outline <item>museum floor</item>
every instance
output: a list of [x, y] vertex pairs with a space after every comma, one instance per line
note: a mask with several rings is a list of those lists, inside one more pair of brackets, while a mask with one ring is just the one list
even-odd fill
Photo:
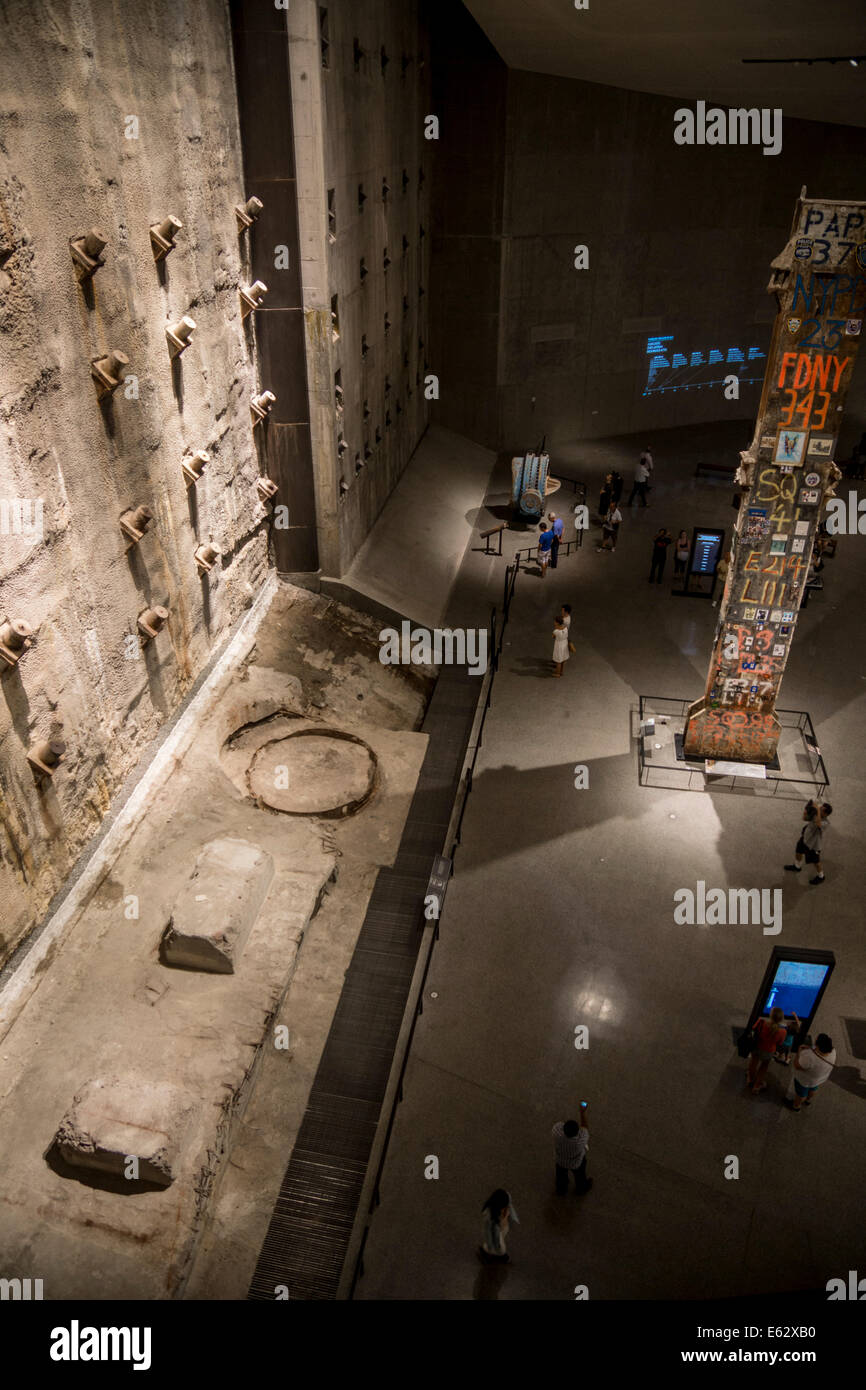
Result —
[[[626, 509], [617, 553], [597, 553], [595, 526], [582, 550], [545, 578], [521, 574], [430, 973], [356, 1299], [571, 1299], [578, 1284], [594, 1299], [709, 1297], [814, 1290], [863, 1261], [862, 1157], [866, 1128], [863, 1033], [866, 957], [862, 938], [864, 789], [861, 763], [866, 695], [866, 632], [860, 616], [866, 541], [844, 536], [825, 572], [825, 587], [802, 616], [782, 690], [782, 706], [810, 711], [828, 768], [834, 815], [826, 846], [826, 883], [818, 889], [784, 872], [798, 833], [803, 800], [761, 799], [750, 793], [661, 791], [640, 787], [629, 717], [640, 693], [694, 698], [702, 689], [716, 612], [707, 601], [670, 596], [671, 560], [662, 586], [647, 584], [651, 536], [658, 526], [732, 525], [731, 486], [693, 479], [695, 460], [732, 459], [750, 432], [744, 422], [654, 434], [655, 480], [649, 509]], [[792, 1073], [773, 1063], [766, 1093], [750, 1099], [731, 1030], [743, 1025], [773, 944], [831, 948], [838, 963], [817, 1019], [836, 1044], [838, 1066], [810, 1109], [795, 1115], [783, 1105]], [[709, 886], [783, 889], [783, 933], [765, 937], [760, 926], [676, 926], [673, 893], [701, 879]], [[554, 1195], [551, 1125], [575, 1113], [581, 1098], [590, 1101], [592, 1191], [582, 1199]], [[469, 548], [449, 607], [449, 622], [478, 622], [499, 596], [505, 563]], [[508, 1188], [520, 1218], [509, 1239], [512, 1264], [491, 1274], [476, 1261], [482, 1202], [499, 1185]], [[628, 483], [643, 438], [591, 443], [562, 468], [588, 480], [594, 503], [602, 473], [618, 459]], [[563, 600], [572, 603], [575, 653], [558, 682], [549, 675], [553, 613]], [[493, 520], [507, 493], [507, 460], [499, 461], [487, 497]], [[589, 789], [575, 790], [573, 768], [589, 765]], [[589, 1025], [589, 1050], [574, 1049], [574, 1029]], [[730, 1155], [739, 1158], [739, 1179], [723, 1176]], [[432, 1155], [439, 1160], [439, 1179], [424, 1178]], [[507, 554], [530, 539], [508, 534]]]

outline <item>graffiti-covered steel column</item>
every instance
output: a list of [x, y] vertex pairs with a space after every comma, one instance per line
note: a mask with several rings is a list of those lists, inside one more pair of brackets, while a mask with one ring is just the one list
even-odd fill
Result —
[[684, 755], [770, 764], [775, 755], [780, 733], [775, 704], [792, 641], [819, 524], [841, 474], [833, 461], [842, 412], [860, 341], [866, 295], [866, 203], [808, 199], [802, 189], [788, 245], [774, 262], [768, 291], [776, 295], [778, 308], [754, 436], [750, 448], [742, 453], [737, 478], [741, 500], [705, 694], [690, 707], [684, 735]]

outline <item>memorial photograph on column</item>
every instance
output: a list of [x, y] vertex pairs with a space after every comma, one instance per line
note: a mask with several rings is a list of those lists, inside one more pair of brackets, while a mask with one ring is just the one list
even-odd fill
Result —
[[[581, 1373], [721, 1363], [848, 1368], [866, 1290], [861, 1183], [866, 1145], [866, 860], [866, 629], [859, 600], [866, 580], [866, 16], [860, 3], [719, 6], [700, 0], [200, 0], [2, 0], [0, 21], [0, 1312], [15, 1303], [15, 1346], [28, 1373], [227, 1371], [252, 1335], [264, 1375], [284, 1370], [286, 1337], [346, 1327], [372, 1340], [385, 1304], [414, 1320], [430, 1304], [521, 1304], [519, 1331], [568, 1301]], [[466, 1337], [445, 1311], [445, 1354]]]

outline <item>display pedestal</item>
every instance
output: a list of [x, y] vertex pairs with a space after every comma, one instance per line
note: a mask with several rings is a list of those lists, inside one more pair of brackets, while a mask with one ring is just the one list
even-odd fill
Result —
[[692, 702], [672, 697], [641, 695], [637, 709], [632, 710], [632, 735], [638, 746], [639, 783], [643, 786], [698, 791], [735, 791], [756, 796], [780, 796], [800, 800], [823, 796], [830, 783], [809, 713], [804, 711], [776, 710], [779, 732], [775, 754], [764, 763], [745, 764], [735, 760], [707, 760], [703, 755], [692, 757], [683, 752], [684, 733]]

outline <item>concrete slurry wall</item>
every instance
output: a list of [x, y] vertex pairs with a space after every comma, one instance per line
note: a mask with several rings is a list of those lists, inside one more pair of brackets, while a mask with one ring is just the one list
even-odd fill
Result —
[[[43, 538], [0, 533], [0, 618], [24, 618], [38, 634], [19, 666], [0, 677], [0, 961], [36, 920], [105, 814], [113, 793], [253, 597], [267, 570], [267, 520], [255, 490], [257, 463], [248, 404], [256, 384], [252, 336], [241, 324], [238, 296], [246, 247], [237, 230], [233, 205], [245, 198], [227, 14], [222, 0], [169, 4], [167, 0], [142, 0], [133, 7], [15, 1], [3, 7], [0, 68], [0, 499], [42, 500]], [[89, 364], [110, 350], [125, 352], [139, 387], [119, 388], [106, 408], [97, 401]], [[96, 225], [106, 237], [105, 263], [85, 290], [76, 281], [68, 242]], [[28, 746], [59, 732], [69, 749], [53, 781], [39, 791], [25, 757]], [[168, 627], [135, 659], [130, 659], [138, 615], [154, 603], [170, 609]], [[148, 227], [172, 214], [184, 223], [162, 270], [154, 262]], [[121, 512], [142, 503], [156, 514], [150, 530], [129, 554], [118, 521]], [[198, 325], [188, 349], [172, 366], [164, 328], [187, 313]], [[212, 456], [201, 482], [187, 493], [180, 461], [198, 449]], [[210, 574], [200, 579], [193, 557], [197, 544], [211, 539], [224, 553]]]
[[[804, 183], [812, 197], [862, 198], [866, 139], [863, 129], [784, 118], [780, 153], [766, 156], [757, 146], [679, 146], [674, 143], [674, 112], [713, 97], [696, 85], [693, 102], [508, 68], [459, 0], [443, 0], [432, 9], [435, 108], [442, 120], [436, 175], [433, 349], [441, 368], [441, 400], [432, 408], [431, 421], [494, 448], [521, 453], [546, 435], [552, 455], [578, 471], [584, 439], [655, 429], [756, 415], [765, 360], [760, 358], [736, 401], [725, 399], [722, 384], [646, 397], [649, 335], [672, 335], [674, 352], [768, 348], [776, 305], [766, 293], [770, 262], [786, 243], [796, 199]], [[852, 387], [840, 443], [844, 458], [866, 425], [866, 371], [861, 367]], [[575, 269], [574, 247], [589, 248], [589, 269]]]
[[[308, 349], [308, 371], [322, 569], [335, 576], [343, 574], [378, 516], [426, 428], [425, 370], [436, 373], [427, 327], [430, 298], [430, 193], [435, 143], [424, 138], [424, 118], [431, 112], [429, 40], [417, 0], [333, 0], [326, 6], [299, 0], [289, 10], [300, 232]], [[340, 371], [344, 411], [336, 410], [334, 377]], [[334, 339], [330, 314], [336, 294], [340, 336]], [[329, 230], [328, 192], [332, 190], [336, 225]], [[363, 282], [359, 271], [362, 256], [368, 270]], [[363, 185], [365, 201], [359, 212], [359, 185]], [[348, 448], [338, 455], [340, 433]], [[362, 358], [362, 335], [366, 336], [368, 353]], [[383, 179], [391, 189], [383, 201]], [[324, 31], [319, 11], [328, 12]], [[391, 264], [383, 265], [386, 247]]]
[[[583, 438], [755, 415], [767, 356], [747, 373], [758, 381], [740, 387], [739, 399], [726, 400], [721, 379], [733, 369], [720, 362], [714, 372], [696, 372], [692, 380], [714, 379], [719, 384], [643, 396], [649, 363], [646, 344], [651, 334], [674, 335], [668, 349], [680, 352], [759, 348], [768, 351], [776, 303], [766, 292], [771, 262], [786, 244], [796, 200], [804, 183], [811, 197], [862, 198], [866, 132], [858, 128], [784, 119], [782, 151], [765, 157], [760, 146], [677, 146], [673, 139], [675, 110], [695, 103], [512, 70], [508, 76], [502, 330], [498, 377], [502, 447], [526, 448], [544, 431], [552, 448], [566, 448]], [[862, 431], [866, 406], [863, 375], [857, 374], [840, 440], [843, 458]], [[589, 247], [589, 270], [574, 269], [574, 246]]]

